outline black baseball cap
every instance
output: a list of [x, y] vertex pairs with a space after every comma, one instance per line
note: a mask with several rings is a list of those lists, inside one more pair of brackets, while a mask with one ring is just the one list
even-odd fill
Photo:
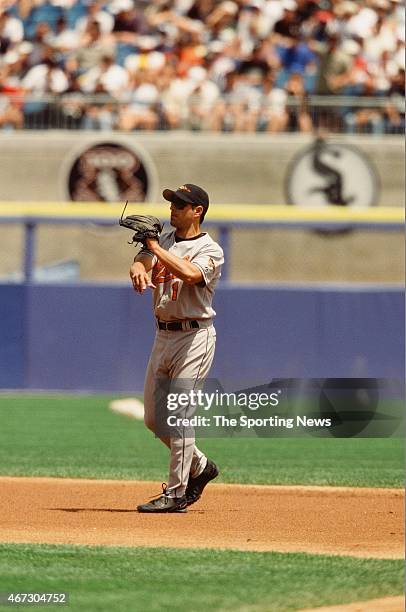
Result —
[[191, 184], [183, 184], [175, 191], [170, 189], [166, 189], [161, 193], [165, 199], [171, 202], [182, 205], [192, 204], [196, 206], [200, 205], [207, 211], [209, 204], [209, 197], [206, 191], [197, 185]]

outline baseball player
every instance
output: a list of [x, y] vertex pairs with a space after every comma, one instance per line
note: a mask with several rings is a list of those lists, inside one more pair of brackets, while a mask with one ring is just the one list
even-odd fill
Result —
[[222, 248], [200, 227], [209, 207], [209, 196], [203, 189], [193, 184], [184, 184], [175, 191], [168, 189], [163, 190], [163, 197], [170, 202], [170, 223], [175, 229], [161, 235], [160, 240], [148, 239], [145, 246], [136, 257], [130, 269], [130, 275], [135, 291], [141, 294], [150, 286], [153, 290], [153, 305], [157, 328], [155, 340], [146, 373], [144, 391], [145, 424], [170, 448], [170, 459], [168, 484], [163, 483], [163, 494], [152, 501], [138, 506], [138, 512], [185, 512], [187, 507], [199, 499], [207, 483], [217, 477], [219, 470], [195, 445], [194, 432], [181, 435], [162, 435], [157, 425], [159, 406], [157, 401], [158, 381], [165, 378], [172, 382], [181, 380], [188, 381], [189, 388], [200, 389], [208, 374], [214, 357], [216, 334], [213, 324], [215, 313], [212, 306], [213, 295], [224, 260]]

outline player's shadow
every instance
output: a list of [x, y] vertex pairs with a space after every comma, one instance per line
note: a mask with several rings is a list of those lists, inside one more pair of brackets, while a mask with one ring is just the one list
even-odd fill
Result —
[[[131, 509], [109, 508], [45, 508], [45, 510], [60, 511], [69, 513], [92, 512], [99, 512], [120, 513], [138, 513], [137, 509]], [[202, 510], [194, 509], [190, 510], [189, 508], [188, 512], [201, 513], [205, 512]]]
[[121, 513], [128, 513], [137, 512], [137, 509], [105, 508], [46, 508], [46, 510], [60, 511], [72, 513], [79, 512], [100, 512]]

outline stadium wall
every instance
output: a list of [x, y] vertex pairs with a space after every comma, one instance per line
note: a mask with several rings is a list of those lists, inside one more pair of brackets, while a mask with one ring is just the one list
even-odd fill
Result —
[[[404, 335], [404, 310], [403, 291], [399, 288], [344, 286], [240, 286], [223, 283], [218, 287], [215, 303], [216, 310], [217, 348], [212, 376], [218, 378], [225, 387], [242, 388], [246, 385], [262, 384], [275, 377], [294, 378], [316, 377], [404, 377], [403, 339]], [[53, 389], [72, 391], [117, 392], [142, 392], [144, 372], [154, 335], [150, 298], [139, 299], [127, 285], [22, 285], [2, 284], [0, 290], [0, 388]], [[242, 371], [247, 379], [241, 380]]]
[[[72, 164], [87, 145], [103, 142], [117, 142], [138, 147], [151, 170], [152, 186], [148, 193], [150, 201], [162, 201], [161, 192], [164, 187], [179, 185], [186, 181], [204, 185], [210, 194], [213, 202], [221, 203], [266, 204], [285, 204], [284, 183], [289, 163], [296, 154], [313, 141], [314, 135], [287, 134], [281, 135], [255, 134], [218, 134], [187, 132], [136, 132], [126, 135], [115, 132], [57, 131], [25, 131], [0, 134], [0, 200], [17, 201], [29, 200], [46, 201], [55, 201], [67, 199], [67, 177]], [[369, 135], [343, 136], [336, 134], [328, 138], [335, 142], [344, 142], [358, 147], [367, 155], [377, 171], [381, 187], [379, 204], [385, 206], [403, 206], [404, 182], [404, 142], [401, 136], [373, 136]]]

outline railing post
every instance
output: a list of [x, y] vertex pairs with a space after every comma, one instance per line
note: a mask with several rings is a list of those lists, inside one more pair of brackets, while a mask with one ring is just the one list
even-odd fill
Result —
[[23, 264], [24, 282], [28, 284], [32, 282], [33, 278], [34, 268], [35, 242], [36, 224], [32, 222], [26, 222], [24, 228], [25, 226], [24, 245], [24, 260]]
[[230, 230], [229, 226], [225, 225], [220, 225], [219, 230], [219, 243], [222, 248], [224, 252], [224, 263], [222, 267], [221, 277], [223, 281], [227, 281], [229, 276], [229, 263], [230, 248], [229, 244]]

